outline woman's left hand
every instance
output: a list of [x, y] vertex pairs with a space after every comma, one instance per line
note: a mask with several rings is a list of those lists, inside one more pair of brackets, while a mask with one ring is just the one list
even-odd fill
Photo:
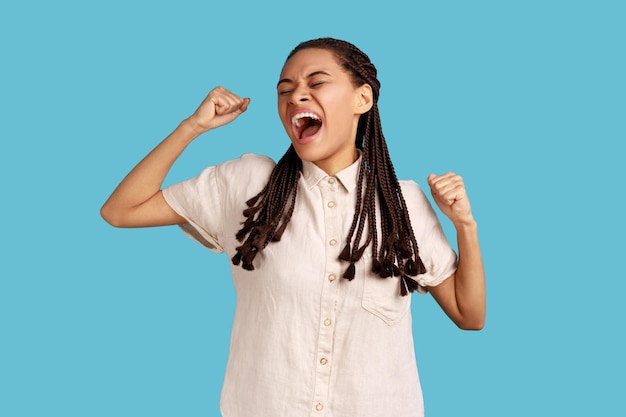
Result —
[[430, 173], [427, 180], [430, 187], [433, 198], [439, 208], [452, 222], [456, 226], [472, 224], [474, 221], [469, 200], [462, 177], [454, 173], [450, 172], [439, 176]]

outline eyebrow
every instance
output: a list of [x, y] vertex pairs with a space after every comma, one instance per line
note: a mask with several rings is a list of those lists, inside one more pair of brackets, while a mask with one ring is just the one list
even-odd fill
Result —
[[[308, 74], [306, 78], [309, 79], [317, 75], [325, 75], [330, 76], [330, 74], [328, 72], [319, 70], [321, 71], [316, 71], [309, 74]], [[288, 78], [282, 78], [277, 84], [277, 88], [283, 83], [291, 83], [294, 81]]]

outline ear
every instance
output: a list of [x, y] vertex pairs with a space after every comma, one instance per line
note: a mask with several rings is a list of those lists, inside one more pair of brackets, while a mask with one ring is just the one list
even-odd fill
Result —
[[372, 108], [373, 104], [373, 92], [371, 86], [368, 84], [364, 84], [356, 89], [357, 99], [356, 109], [355, 110], [357, 114], [361, 115], [367, 112]]

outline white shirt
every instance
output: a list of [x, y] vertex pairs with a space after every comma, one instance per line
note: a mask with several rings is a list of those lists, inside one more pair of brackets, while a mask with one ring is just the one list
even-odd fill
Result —
[[[359, 161], [331, 177], [312, 163], [303, 162], [303, 171], [299, 181], [295, 210], [281, 241], [269, 244], [254, 260], [255, 271], [247, 271], [230, 264], [236, 292], [236, 307], [231, 338], [230, 351], [221, 398], [221, 411], [224, 417], [418, 417], [423, 415], [423, 401], [414, 354], [409, 296], [402, 297], [397, 276], [383, 279], [371, 273], [371, 250], [367, 250], [356, 266], [355, 280], [349, 282], [341, 277], [348, 265], [338, 259], [354, 216]], [[263, 188], [275, 164], [270, 158], [247, 154], [240, 158], [206, 169], [197, 177], [164, 189], [164, 196], [169, 205], [189, 222], [181, 226], [188, 235], [215, 252], [226, 252], [230, 260], [240, 243], [234, 238], [244, 219], [245, 202]], [[411, 181], [400, 181], [422, 260], [428, 272], [415, 278], [422, 287], [437, 285], [453, 273], [456, 266], [456, 255], [449, 245], [434, 211], [418, 185]]]

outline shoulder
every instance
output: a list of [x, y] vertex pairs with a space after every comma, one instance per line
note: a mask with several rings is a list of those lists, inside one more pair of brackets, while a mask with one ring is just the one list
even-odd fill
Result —
[[270, 157], [250, 153], [246, 153], [238, 158], [227, 161], [220, 164], [216, 167], [220, 174], [229, 176], [232, 174], [240, 175], [249, 174], [263, 175], [264, 172], [268, 174], [272, 171], [276, 164]]
[[266, 184], [269, 177], [276, 164], [270, 157], [247, 153], [241, 156], [241, 157], [224, 162], [214, 167], [214, 173], [216, 181], [220, 184], [230, 187], [243, 187], [244, 189], [257, 188]]
[[231, 199], [235, 202], [245, 201], [253, 195], [257, 193], [266, 185], [271, 174], [276, 164], [270, 157], [247, 153], [241, 156], [241, 157], [224, 162], [216, 166], [213, 173], [216, 186], [219, 193], [224, 198]]
[[416, 203], [416, 202], [429, 204], [425, 193], [422, 188], [419, 184], [412, 180], [400, 180], [399, 183], [404, 197], [408, 204], [410, 202]]
[[419, 184], [412, 180], [407, 180], [405, 181], [399, 181], [402, 192], [410, 217], [415, 221], [419, 221], [423, 224], [436, 222], [437, 216], [433, 207], [424, 190]]
[[275, 165], [274, 161], [268, 157], [247, 153], [238, 158], [226, 161], [203, 169], [199, 175], [168, 187], [163, 191], [168, 197], [178, 194], [183, 195], [187, 198], [205, 200], [211, 196], [244, 195], [260, 190], [266, 183]]

